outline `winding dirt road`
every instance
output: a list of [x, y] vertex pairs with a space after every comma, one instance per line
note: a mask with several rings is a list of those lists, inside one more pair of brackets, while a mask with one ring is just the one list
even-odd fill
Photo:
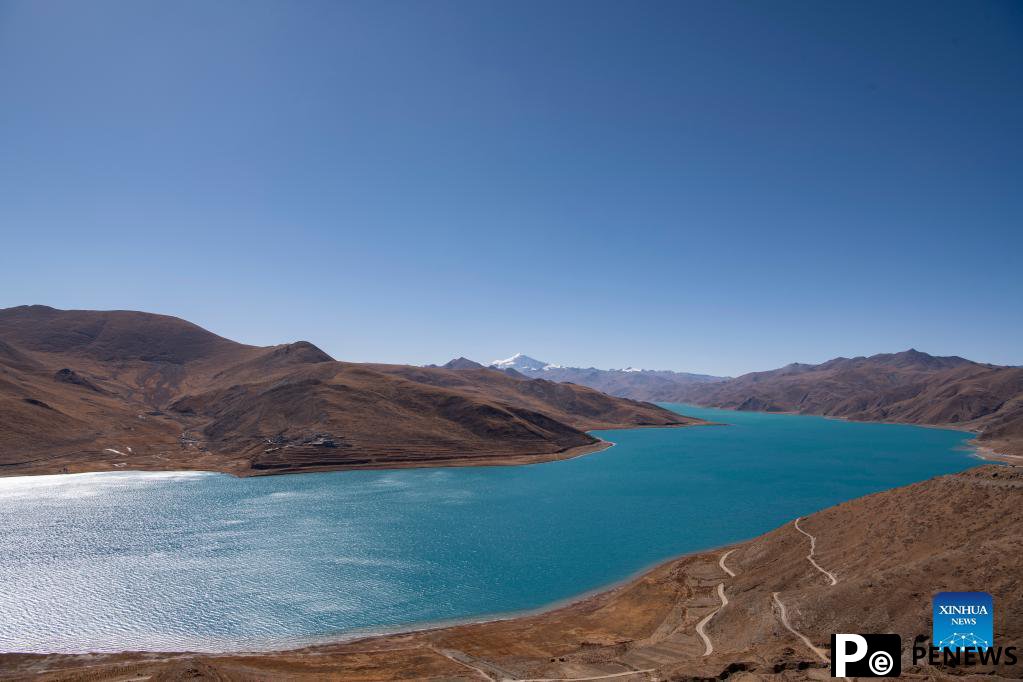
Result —
[[794, 522], [795, 528], [801, 533], [810, 539], [810, 550], [806, 557], [812, 565], [828, 578], [832, 586], [836, 585], [838, 581], [836, 576], [831, 572], [825, 569], [818, 564], [814, 557], [815, 549], [815, 537], [807, 532], [800, 528], [799, 523], [802, 517], [798, 517]]
[[696, 629], [697, 634], [701, 637], [705, 644], [705, 651], [702, 656], [707, 656], [714, 652], [714, 648], [712, 642], [705, 632], [705, 627], [709, 622], [720, 610], [726, 606], [729, 602], [724, 592], [724, 584], [720, 582], [717, 586], [718, 595], [721, 601], [721, 606], [716, 609], [706, 616], [697, 624]]
[[735, 549], [732, 549], [722, 554], [719, 560], [719, 565], [723, 571], [731, 577], [735, 577], [736, 573], [726, 566], [725, 561], [727, 557], [735, 551]]
[[[716, 614], [723, 608], [728, 605], [729, 601], [724, 592], [724, 582], [717, 584], [717, 592], [721, 602], [721, 605], [698, 622], [696, 626], [696, 631], [705, 644], [705, 651], [702, 656], [707, 656], [714, 652], [714, 648], [712, 642], [709, 637], [705, 632], [705, 627]], [[733, 549], [721, 555], [718, 563], [722, 570], [733, 578], [736, 574], [725, 565], [725, 559], [735, 550]]]
[[800, 639], [824, 662], [830, 664], [830, 660], [822, 650], [818, 648], [803, 634], [794, 628], [789, 622], [785, 605], [780, 599], [777, 592], [773, 592], [772, 596], [775, 603], [779, 608], [780, 614], [780, 620], [784, 627]]
[[607, 679], [625, 677], [636, 675], [644, 675], [655, 672], [657, 670], [652, 668], [651, 669], [628, 671], [597, 676], [570, 678], [537, 678], [516, 680], [513, 682], [581, 682]]
[[[807, 647], [825, 663], [830, 664], [830, 660], [826, 653], [814, 645], [808, 637], [794, 628], [789, 621], [786, 608], [779, 596], [779, 592], [773, 592], [772, 597], [779, 610], [779, 617], [783, 626], [805, 643]], [[815, 536], [803, 530], [799, 524], [801, 517], [794, 520], [794, 528], [810, 539], [810, 549], [805, 558], [819, 571], [827, 577], [831, 586], [836, 585], [838, 581], [835, 575], [821, 566], [814, 557], [816, 544]]]
[[645, 675], [656, 671], [652, 668], [641, 670], [631, 670], [595, 676], [572, 678], [519, 678], [490, 662], [470, 656], [461, 651], [432, 647], [428, 647], [433, 651], [475, 672], [481, 677], [491, 682], [580, 682]]
[[443, 649], [431, 646], [429, 648], [440, 655], [465, 667], [472, 670], [485, 679], [491, 682], [496, 682], [495, 678], [490, 675], [486, 670], [473, 664], [472, 659], [463, 653], [455, 650]]

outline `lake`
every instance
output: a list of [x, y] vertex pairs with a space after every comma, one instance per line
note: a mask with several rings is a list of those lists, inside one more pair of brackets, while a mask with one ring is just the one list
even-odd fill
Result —
[[339, 472], [239, 479], [220, 474], [123, 472], [0, 479], [0, 651], [67, 652], [134, 649], [207, 651], [278, 648], [440, 621], [471, 619], [538, 608], [614, 583], [667, 558], [756, 536], [800, 516], [848, 499], [977, 465], [968, 448], [969, 434], [945, 430], [671, 405], [672, 410], [728, 424], [724, 426], [603, 431], [597, 435], [618, 444], [606, 451], [566, 461], [524, 466]]

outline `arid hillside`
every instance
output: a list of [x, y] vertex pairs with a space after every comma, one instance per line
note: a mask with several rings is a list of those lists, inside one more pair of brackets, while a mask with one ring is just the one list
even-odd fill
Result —
[[988, 591], [994, 596], [996, 645], [1019, 647], [1023, 639], [1023, 599], [1018, 588], [1023, 574], [1023, 472], [1013, 467], [989, 465], [851, 501], [794, 521], [751, 541], [670, 561], [617, 588], [554, 611], [510, 620], [374, 638], [289, 652], [244, 655], [132, 654], [81, 656], [0, 655], [0, 667], [10, 679], [67, 680], [149, 679], [260, 680], [599, 680], [828, 680], [829, 635], [836, 632], [897, 633], [903, 638], [903, 677], [936, 680], [1021, 679], [1023, 658], [1015, 664], [951, 669], [911, 664], [911, 645], [929, 640], [931, 597], [938, 591]]
[[1023, 455], [1023, 367], [1008, 367], [977, 363], [958, 357], [937, 357], [914, 350], [855, 358], [837, 358], [818, 365], [794, 364], [775, 370], [748, 374], [722, 382], [690, 385], [675, 395], [675, 401], [733, 409], [791, 412], [841, 417], [857, 420], [902, 422], [963, 428], [979, 432], [981, 443], [1005, 453]]
[[600, 448], [601, 443], [584, 431], [597, 428], [688, 425], [699, 422], [646, 403], [611, 397], [591, 389], [539, 380], [524, 381], [494, 370], [431, 368], [337, 362], [308, 341], [263, 348], [238, 344], [174, 317], [127, 311], [60, 311], [40, 305], [0, 310], [0, 475], [88, 470], [198, 468], [249, 474], [348, 468], [519, 463], [562, 458]]

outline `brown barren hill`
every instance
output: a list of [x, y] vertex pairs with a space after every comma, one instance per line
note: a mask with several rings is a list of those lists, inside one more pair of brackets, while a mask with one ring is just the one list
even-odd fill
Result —
[[690, 385], [675, 397], [679, 401], [732, 409], [789, 412], [830, 416], [867, 421], [887, 421], [952, 427], [978, 432], [981, 444], [1010, 455], [1023, 455], [1023, 367], [1009, 367], [977, 363], [960, 357], [937, 357], [913, 349], [899, 353], [853, 358], [837, 358], [818, 365], [792, 364], [776, 370], [752, 373], [721, 382]]
[[903, 638], [903, 675], [915, 680], [999, 680], [1023, 678], [1023, 661], [955, 668], [912, 664], [912, 645], [929, 643], [931, 598], [938, 591], [988, 591], [994, 596], [996, 645], [1019, 647], [1023, 637], [1023, 597], [1018, 589], [1023, 572], [1023, 472], [1014, 467], [989, 465], [854, 500], [794, 521], [750, 541], [669, 561], [618, 587], [558, 609], [524, 617], [371, 638], [299, 650], [259, 654], [198, 654], [0, 655], [0, 667], [10, 679], [67, 680], [158, 679], [259, 680], [284, 679], [392, 680], [396, 679], [515, 680], [621, 679], [626, 680], [826, 680], [830, 634], [838, 632], [895, 632]]
[[118, 469], [206, 469], [248, 474], [355, 468], [522, 463], [558, 459], [599, 449], [605, 444], [584, 432], [596, 428], [691, 425], [701, 422], [646, 403], [614, 398], [583, 387], [516, 379], [498, 371], [479, 368], [425, 368], [338, 362], [308, 341], [263, 348], [236, 343], [175, 317], [130, 311], [62, 311], [38, 305], [0, 310], [0, 475]]

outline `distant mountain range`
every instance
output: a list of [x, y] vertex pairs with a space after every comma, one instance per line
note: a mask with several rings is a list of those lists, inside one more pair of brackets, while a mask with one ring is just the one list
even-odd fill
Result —
[[[491, 367], [522, 377], [537, 377], [591, 387], [615, 396], [655, 402], [677, 402], [732, 409], [783, 412], [832, 416], [868, 421], [887, 421], [957, 427], [980, 433], [980, 442], [1003, 453], [1023, 455], [1023, 367], [999, 366], [974, 362], [958, 356], [938, 357], [912, 349], [903, 352], [851, 358], [836, 358], [820, 364], [794, 363], [772, 371], [756, 372], [733, 378], [678, 372], [642, 370], [632, 368], [604, 370], [553, 365], [522, 354], [490, 363]], [[462, 358], [452, 362], [479, 364]]]
[[594, 368], [569, 367], [547, 363], [517, 352], [509, 358], [492, 362], [488, 366], [506, 371], [513, 371], [529, 378], [542, 378], [554, 381], [571, 383], [588, 387], [617, 396], [646, 401], [673, 401], [682, 389], [691, 385], [724, 381], [726, 377], [662, 370], [648, 370], [631, 367], [607, 370]]
[[526, 380], [464, 361], [455, 369], [338, 362], [308, 341], [261, 348], [231, 341], [178, 318], [133, 311], [64, 311], [39, 305], [0, 309], [0, 475], [107, 469], [207, 469], [249, 474], [328, 469], [458, 464], [499, 464], [557, 459], [599, 447], [599, 441], [585, 431], [602, 428], [687, 425], [699, 422], [649, 404], [610, 396], [589, 388], [543, 380]]
[[1023, 455], [1023, 368], [976, 363], [960, 357], [935, 357], [915, 350], [869, 357], [838, 358], [817, 365], [801, 364], [730, 378], [676, 372], [627, 369], [609, 370], [555, 366], [520, 354], [486, 367], [461, 357], [440, 368], [338, 362], [308, 341], [263, 348], [236, 343], [177, 318], [132, 311], [63, 311], [39, 305], [0, 309], [0, 474], [127, 468], [190, 468], [226, 470], [242, 474], [324, 469], [521, 462], [560, 458], [598, 446], [586, 430], [700, 423], [639, 400], [689, 403], [739, 409], [805, 413], [868, 420], [951, 426], [978, 431], [981, 442], [1003, 453]]

